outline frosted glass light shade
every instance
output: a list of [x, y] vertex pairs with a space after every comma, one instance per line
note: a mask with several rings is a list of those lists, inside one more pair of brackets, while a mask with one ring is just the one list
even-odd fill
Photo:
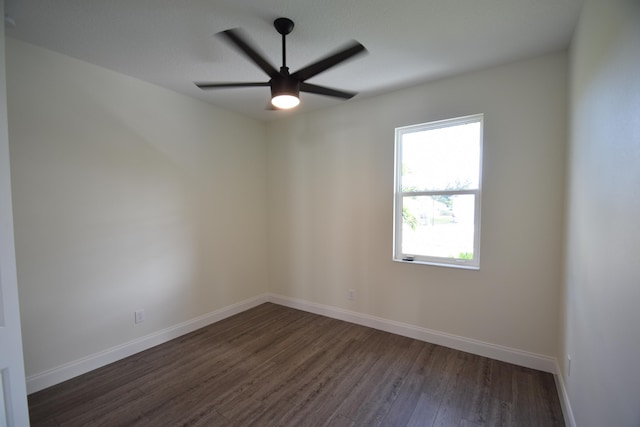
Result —
[[288, 109], [293, 108], [300, 104], [299, 98], [295, 96], [286, 94], [281, 94], [283, 95], [278, 95], [273, 97], [271, 101], [272, 105], [280, 109]]

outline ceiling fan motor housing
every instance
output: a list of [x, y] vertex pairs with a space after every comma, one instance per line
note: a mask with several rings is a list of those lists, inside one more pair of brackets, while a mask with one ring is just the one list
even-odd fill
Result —
[[281, 76], [283, 77], [274, 78], [270, 80], [271, 93], [273, 97], [280, 95], [289, 95], [297, 97], [299, 96], [300, 84], [298, 80], [292, 77], [286, 76]]

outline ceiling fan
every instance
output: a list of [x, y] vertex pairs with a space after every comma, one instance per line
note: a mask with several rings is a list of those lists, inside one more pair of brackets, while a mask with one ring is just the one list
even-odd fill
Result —
[[346, 99], [352, 98], [358, 92], [349, 92], [308, 83], [307, 80], [346, 60], [367, 51], [363, 45], [354, 41], [346, 47], [315, 62], [291, 74], [286, 64], [286, 42], [285, 38], [293, 29], [294, 23], [291, 19], [281, 17], [276, 19], [273, 24], [278, 33], [282, 34], [282, 65], [278, 71], [243, 38], [239, 30], [235, 29], [226, 30], [220, 33], [229, 42], [247, 56], [271, 78], [266, 82], [248, 82], [216, 83], [198, 82], [194, 83], [201, 89], [210, 89], [269, 86], [271, 90], [271, 101], [272, 109], [290, 109], [300, 104], [299, 93], [304, 92]]

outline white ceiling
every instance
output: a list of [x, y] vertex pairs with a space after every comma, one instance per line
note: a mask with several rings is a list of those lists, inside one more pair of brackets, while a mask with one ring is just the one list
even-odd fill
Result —
[[[5, 26], [8, 36], [50, 49], [205, 101], [256, 119], [268, 121], [289, 113], [265, 110], [269, 97], [269, 87], [262, 87], [203, 91], [194, 86], [193, 81], [268, 81], [266, 74], [214, 34], [226, 29], [240, 27], [277, 69], [281, 65], [280, 36], [272, 26], [273, 19], [283, 16], [293, 20], [297, 26], [287, 38], [287, 64], [293, 72], [353, 40], [361, 42], [369, 52], [313, 78], [308, 82], [360, 93], [354, 99], [362, 98], [454, 74], [564, 49], [569, 43], [584, 0], [181, 0], [5, 0], [5, 14], [17, 24]], [[348, 101], [303, 93], [297, 112], [309, 111]]]

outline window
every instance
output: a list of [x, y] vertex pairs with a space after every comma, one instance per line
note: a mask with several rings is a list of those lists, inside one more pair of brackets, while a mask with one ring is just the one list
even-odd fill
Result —
[[482, 114], [398, 128], [395, 134], [395, 182], [394, 219], [394, 260], [475, 269], [479, 269], [480, 241], [481, 172], [483, 120]]

